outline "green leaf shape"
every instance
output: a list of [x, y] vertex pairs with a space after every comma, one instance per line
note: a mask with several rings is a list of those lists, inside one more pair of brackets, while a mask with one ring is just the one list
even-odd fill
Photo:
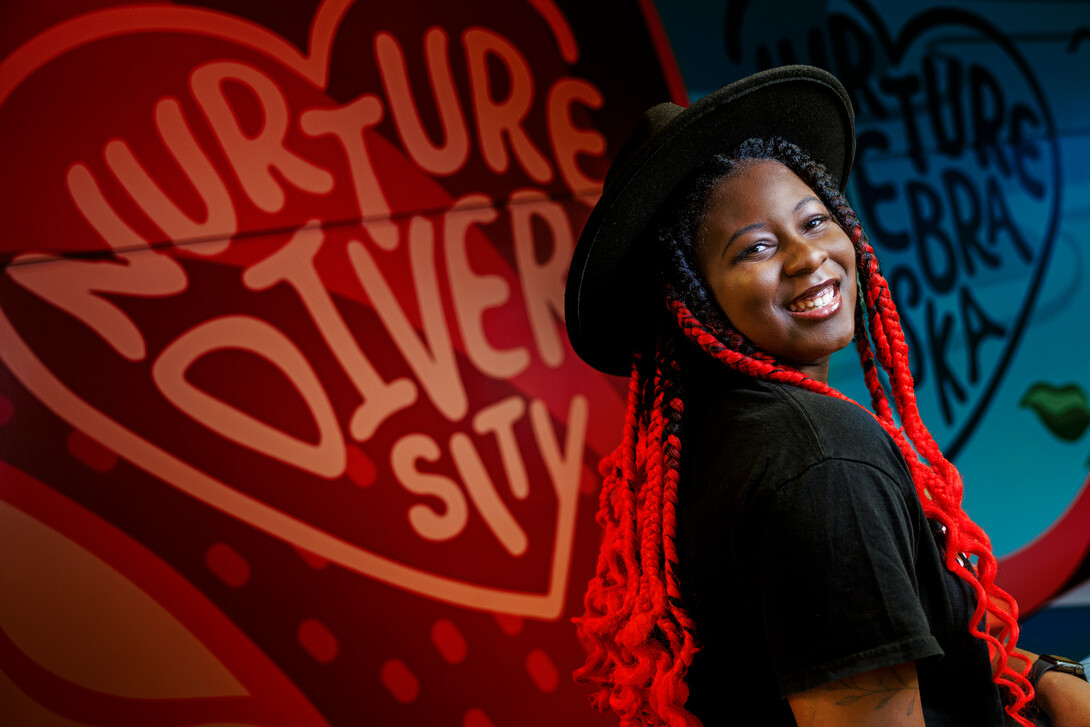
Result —
[[1084, 391], [1074, 383], [1058, 387], [1040, 382], [1032, 385], [1020, 400], [1020, 405], [1032, 409], [1051, 432], [1059, 438], [1068, 441], [1076, 441], [1090, 425], [1090, 404]]

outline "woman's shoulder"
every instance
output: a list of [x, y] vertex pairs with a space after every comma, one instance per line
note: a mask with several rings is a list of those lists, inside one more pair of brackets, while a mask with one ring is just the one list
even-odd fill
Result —
[[789, 384], [755, 379], [722, 366], [720, 370], [705, 368], [699, 372], [699, 376], [686, 381], [685, 389], [686, 399], [692, 400], [694, 407], [703, 412], [731, 417], [746, 416], [754, 424], [764, 420], [776, 428], [791, 423], [799, 424], [808, 423], [817, 430], [837, 432], [844, 425], [856, 430], [884, 432], [869, 410], [852, 401], [811, 391]]
[[833, 457], [862, 448], [869, 449], [877, 445], [896, 448], [895, 443], [870, 411], [853, 401], [811, 391], [787, 384], [762, 382], [781, 403], [782, 408], [790, 411], [805, 427], [806, 433], [815, 438], [815, 443]]
[[695, 390], [687, 390], [685, 442], [692, 441], [701, 449], [720, 450], [725, 447], [736, 456], [767, 462], [776, 460], [796, 468], [805, 468], [826, 460], [839, 460], [877, 468], [898, 479], [907, 472], [901, 453], [892, 439], [869, 411], [854, 402], [784, 384], [757, 380], [732, 372], [710, 379], [704, 378]]

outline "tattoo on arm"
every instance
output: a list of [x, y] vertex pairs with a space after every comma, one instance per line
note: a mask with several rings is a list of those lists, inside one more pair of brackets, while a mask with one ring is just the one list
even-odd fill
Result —
[[924, 727], [917, 674], [914, 663], [908, 663], [869, 671], [816, 687], [788, 698], [791, 708], [800, 727], [888, 727], [895, 724], [899, 727]]
[[895, 700], [897, 705], [903, 704], [906, 716], [912, 715], [916, 709], [919, 693], [918, 683], [906, 681], [900, 669], [895, 668], [868, 673], [864, 680], [857, 675], [824, 685], [824, 689], [830, 692], [839, 692], [836, 696], [835, 703], [839, 706], [850, 706], [858, 703], [873, 707], [874, 711], [882, 710]]

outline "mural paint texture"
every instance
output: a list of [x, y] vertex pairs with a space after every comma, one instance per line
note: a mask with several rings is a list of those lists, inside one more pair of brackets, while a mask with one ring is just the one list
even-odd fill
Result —
[[[148, 5], [87, 1], [58, 6], [26, 3], [0, 11], [0, 197], [5, 225], [0, 247], [0, 714], [24, 725], [115, 724], [417, 725], [608, 724], [569, 675], [583, 660], [571, 623], [597, 554], [597, 462], [618, 441], [625, 382], [597, 374], [573, 357], [563, 332], [561, 295], [569, 254], [619, 143], [644, 107], [685, 95], [650, 2], [362, 3], [347, 0], [271, 3], [219, 0]], [[1041, 525], [1008, 537], [1007, 569], [1030, 607], [1086, 577], [1085, 423], [1086, 369], [1026, 367], [1024, 354], [1059, 288], [1085, 297], [1086, 262], [1070, 261], [1090, 229], [1071, 212], [1070, 190], [1088, 185], [1067, 134], [1048, 68], [1001, 19], [949, 3], [912, 10], [858, 1], [691, 4], [685, 24], [666, 23], [693, 95], [769, 64], [798, 61], [827, 66], [846, 82], [859, 115], [859, 162], [849, 191], [878, 249], [907, 323], [925, 418], [967, 475], [970, 513], [987, 506], [972, 481], [979, 443], [998, 422], [1018, 421], [1028, 437], [1080, 447], [1078, 479]], [[1066, 22], [1062, 58], [1090, 51]], [[1009, 498], [1011, 476], [991, 479], [996, 499]], [[687, 65], [687, 56], [711, 49], [717, 62]]]
[[[653, 18], [636, 2], [581, 8], [574, 3], [374, 4], [337, 0], [287, 5], [225, 2], [101, 5], [69, 14], [28, 5], [10, 16], [0, 75], [0, 176], [6, 233], [0, 243], [0, 709], [21, 724], [460, 724], [469, 727], [595, 719], [569, 673], [583, 660], [572, 625], [596, 552], [597, 460], [615, 445], [624, 385], [591, 373], [569, 350], [562, 322], [562, 286], [575, 237], [595, 200], [610, 157], [606, 140], [624, 136], [635, 114], [679, 88]], [[606, 33], [616, 34], [622, 56], [595, 45]]]

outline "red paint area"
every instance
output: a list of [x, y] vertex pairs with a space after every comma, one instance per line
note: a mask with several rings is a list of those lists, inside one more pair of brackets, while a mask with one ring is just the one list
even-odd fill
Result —
[[1068, 582], [1081, 568], [1085, 568], [1087, 559], [1090, 555], [1090, 528], [1086, 527], [1090, 519], [1090, 477], [1088, 477], [1073, 502], [1052, 525], [1028, 544], [1001, 559], [997, 577], [999, 584], [1016, 598], [1020, 609], [1020, 617], [1024, 618], [1067, 588], [1076, 584]]
[[98, 472], [108, 472], [116, 465], [118, 458], [116, 454], [79, 430], [72, 430], [67, 440], [67, 447], [70, 454], [89, 468]]
[[391, 659], [382, 665], [380, 679], [383, 685], [392, 696], [399, 702], [407, 704], [416, 700], [420, 694], [420, 681], [404, 662], [397, 659]]
[[250, 577], [250, 567], [247, 561], [236, 551], [225, 543], [216, 543], [209, 548], [206, 554], [206, 562], [210, 570], [226, 584], [234, 588], [240, 588], [246, 584]]
[[433, 625], [431, 631], [431, 637], [436, 649], [445, 661], [451, 664], [461, 663], [466, 658], [467, 646], [465, 639], [454, 623], [444, 618], [436, 621]]
[[[23, 507], [21, 477], [31, 478], [50, 528], [101, 558], [170, 614], [250, 695], [159, 699], [135, 704], [60, 677], [42, 654], [6, 642], [0, 658], [18, 693], [50, 715], [100, 723], [437, 724], [590, 720], [584, 690], [566, 677], [584, 657], [570, 622], [595, 559], [596, 460], [615, 446], [625, 386], [585, 368], [567, 347], [560, 317], [563, 267], [620, 137], [636, 113], [670, 93], [640, 7], [620, 4], [605, 17], [570, 2], [479, 3], [470, 10], [437, 2], [415, 9], [344, 2], [249, 4], [226, 1], [192, 5], [99, 4], [71, 17], [42, 6], [11, 24], [0, 80], [0, 194], [15, 211], [0, 249], [0, 497]], [[628, 37], [633, 58], [622, 67], [602, 61], [598, 37]], [[117, 536], [88, 536], [91, 520]]]
[[339, 642], [329, 629], [320, 621], [310, 617], [301, 623], [298, 632], [298, 639], [300, 644], [309, 655], [321, 664], [328, 664], [335, 659], [339, 651]]
[[543, 693], [551, 693], [557, 689], [560, 677], [557, 668], [546, 652], [540, 649], [533, 649], [526, 657], [526, 669], [536, 687]]

